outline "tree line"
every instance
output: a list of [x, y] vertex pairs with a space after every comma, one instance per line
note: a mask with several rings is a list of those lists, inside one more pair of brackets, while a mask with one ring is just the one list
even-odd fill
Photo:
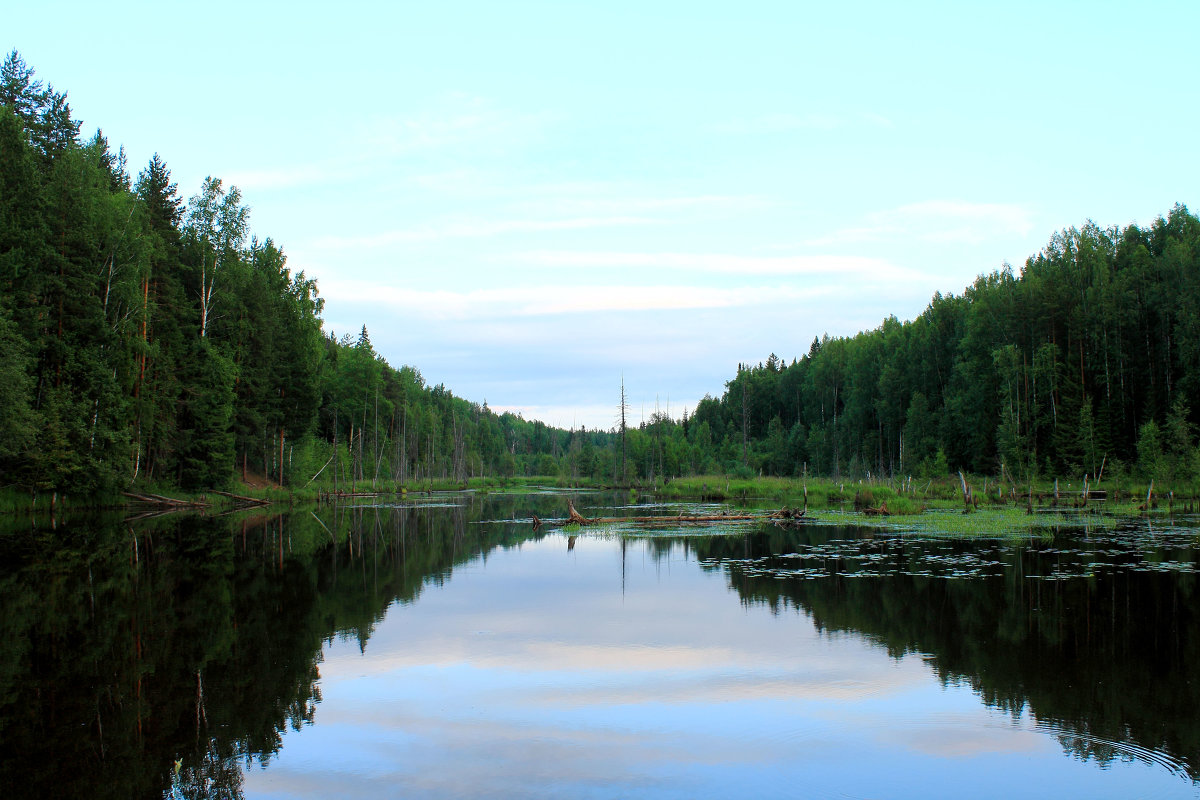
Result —
[[304, 483], [338, 452], [324, 477], [357, 484], [559, 470], [558, 457], [594, 445], [588, 432], [563, 432], [454, 397], [444, 386], [427, 386], [417, 370], [389, 366], [372, 348], [365, 327], [357, 338], [324, 332], [320, 316], [323, 304], [314, 279], [290, 270], [281, 246], [249, 235], [249, 211], [238, 188], [210, 176], [186, 202], [158, 153], [132, 178], [123, 148], [114, 151], [101, 131], [83, 139], [64, 93], [42, 83], [15, 50], [0, 65], [0, 409], [0, 488], [100, 496], [136, 483], [193, 490], [223, 487], [240, 474], [254, 473], [283, 484]]
[[1199, 466], [1190, 401], [1200, 387], [1200, 220], [1179, 204], [1148, 227], [1101, 228], [1092, 223], [1060, 232], [1018, 272], [1008, 266], [979, 278], [960, 295], [936, 295], [922, 314], [908, 323], [890, 317], [877, 328], [851, 337], [818, 337], [799, 359], [740, 366], [720, 397], [708, 396], [678, 420], [659, 410], [637, 426], [627, 425], [623, 383], [611, 430], [562, 430], [457, 397], [441, 385], [429, 386], [415, 367], [392, 367], [374, 350], [365, 327], [355, 336], [324, 331], [317, 283], [302, 272], [293, 273], [279, 244], [249, 235], [249, 212], [238, 189], [210, 176], [186, 202], [158, 154], [133, 178], [121, 147], [114, 151], [101, 131], [82, 139], [65, 94], [43, 84], [14, 50], [0, 66], [0, 406], [0, 489], [97, 495], [139, 484], [197, 490], [220, 488], [250, 473], [293, 488], [314, 480], [350, 488], [409, 485], [482, 476], [542, 475], [623, 485], [708, 473], [859, 476], [935, 475], [958, 469], [1020, 477], [1131, 472], [1163, 479], [1195, 474]]
[[1148, 227], [1102, 228], [1092, 223], [1060, 232], [1017, 273], [1009, 266], [980, 277], [959, 296], [936, 294], [922, 314], [908, 323], [889, 317], [877, 328], [851, 337], [814, 339], [805, 356], [786, 364], [772, 354], [763, 364], [740, 366], [720, 398], [705, 397], [686, 424], [691, 439], [722, 442], [715, 455], [723, 466], [786, 476], [802, 470], [827, 475], [943, 474], [958, 469], [1022, 479], [1068, 475], [1130, 474], [1166, 480], [1195, 477], [1200, 467], [1195, 435], [1196, 415], [1189, 402], [1200, 389], [1200, 220], [1180, 204]]

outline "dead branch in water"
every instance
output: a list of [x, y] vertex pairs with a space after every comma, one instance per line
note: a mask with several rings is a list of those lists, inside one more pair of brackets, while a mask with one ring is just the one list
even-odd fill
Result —
[[533, 526], [535, 530], [546, 524], [561, 525], [576, 525], [580, 526], [627, 523], [672, 523], [679, 524], [714, 523], [736, 521], [774, 521], [787, 524], [796, 524], [812, 519], [805, 517], [806, 510], [792, 510], [785, 507], [778, 512], [751, 514], [731, 514], [724, 512], [720, 514], [696, 515], [679, 514], [674, 516], [668, 515], [609, 517], [588, 518], [581, 516], [568, 498], [569, 515], [566, 519], [552, 520], [543, 520], [533, 516]]
[[891, 512], [888, 511], [886, 501], [878, 507], [868, 507], [863, 509], [862, 514], [870, 516], [889, 516]]
[[263, 506], [272, 504], [272, 501], [254, 497], [244, 496], [222, 491], [212, 490], [214, 494], [230, 498], [242, 504], [257, 505]]
[[142, 503], [163, 507], [178, 508], [206, 508], [209, 504], [205, 501], [190, 501], [167, 497], [154, 494], [146, 493], [141, 494], [129, 492], [122, 492], [123, 496], [127, 497]]

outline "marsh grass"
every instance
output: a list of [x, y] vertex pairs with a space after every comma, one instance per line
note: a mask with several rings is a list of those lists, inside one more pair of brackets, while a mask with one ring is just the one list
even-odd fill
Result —
[[[1110, 529], [1123, 521], [1138, 518], [1157, 518], [1200, 513], [1200, 501], [1188, 493], [1156, 488], [1149, 509], [1144, 505], [1149, 484], [1106, 482], [1107, 499], [1082, 502], [1081, 481], [1059, 480], [1057, 499], [1054, 480], [1019, 486], [978, 477], [966, 479], [975, 494], [976, 504], [965, 510], [958, 476], [919, 482], [806, 480], [768, 477], [739, 479], [712, 475], [674, 479], [658, 494], [675, 499], [699, 498], [764, 507], [808, 507], [813, 518], [822, 522], [954, 536], [1050, 535], [1059, 528]], [[889, 515], [871, 516], [863, 511], [886, 506]]]
[[32, 494], [28, 491], [11, 488], [0, 489], [0, 514], [44, 514], [59, 513], [71, 509], [98, 509], [117, 508], [124, 505], [125, 499], [118, 493], [112, 492], [83, 497], [48, 491]]
[[948, 509], [929, 510], [923, 513], [882, 517], [872, 517], [850, 511], [834, 510], [821, 512], [817, 518], [820, 523], [846, 525], [905, 533], [969, 537], [1050, 536], [1060, 528], [1083, 529], [1113, 529], [1126, 517], [1109, 513], [1081, 512], [1070, 510], [1028, 512], [1020, 508], [997, 506], [982, 508], [970, 514]]
[[[662, 498], [731, 501], [763, 500], [798, 506], [806, 502], [812, 508], [831, 508], [853, 503], [856, 496], [870, 500], [865, 504], [878, 506], [886, 501], [890, 510], [895, 499], [906, 498], [918, 505], [962, 507], [962, 490], [957, 475], [923, 481], [877, 480], [835, 480], [828, 478], [785, 478], [768, 476], [741, 478], [722, 475], [701, 475], [676, 478], [656, 489], [655, 494]], [[979, 506], [1027, 506], [1032, 493], [1035, 508], [1048, 507], [1067, 508], [1081, 501], [1082, 480], [1058, 480], [1058, 498], [1054, 497], [1056, 484], [1054, 479], [1018, 484], [981, 476], [968, 476], [967, 481]], [[1092, 490], [1101, 489], [1108, 493], [1103, 508], [1136, 510], [1145, 503], [1149, 482], [1106, 480], [1102, 486], [1091, 485]], [[1184, 482], [1178, 488], [1156, 483], [1151, 501], [1151, 509], [1171, 508], [1175, 510], [1200, 509], [1200, 487]]]
[[803, 479], [799, 478], [761, 477], [737, 478], [720, 475], [705, 475], [674, 479], [656, 491], [657, 496], [675, 499], [697, 499], [738, 502], [765, 501], [792, 507], [835, 508], [854, 504], [860, 507], [886, 505], [891, 513], [914, 513], [929, 503], [941, 501], [952, 502], [960, 495], [957, 486], [948, 478], [940, 482], [930, 481], [923, 485], [910, 484], [911, 489], [902, 489], [899, 481], [837, 481], [826, 478]]

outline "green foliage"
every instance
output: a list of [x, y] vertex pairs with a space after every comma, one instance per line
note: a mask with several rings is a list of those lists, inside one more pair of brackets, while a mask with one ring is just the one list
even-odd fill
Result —
[[1137, 458], [1140, 471], [1148, 479], [1162, 480], [1167, 477], [1168, 468], [1164, 456], [1159, 425], [1152, 420], [1142, 425], [1139, 431], [1137, 446]]
[[11, 463], [21, 453], [26, 451], [35, 434], [36, 426], [35, 417], [30, 406], [29, 398], [32, 381], [29, 371], [31, 360], [28, 355], [26, 341], [17, 333], [16, 326], [4, 316], [0, 308], [0, 406], [4, 411], [0, 416], [0, 464]]
[[509, 480], [540, 474], [567, 482], [660, 487], [680, 477], [726, 471], [731, 479], [825, 475], [841, 482], [915, 476], [928, 480], [959, 470], [1024, 482], [1042, 475], [1098, 475], [1105, 464], [1134, 464], [1145, 477], [1185, 485], [1200, 469], [1195, 440], [1199, 417], [1184, 401], [1200, 391], [1200, 220], [1180, 205], [1146, 228], [1102, 229], [1092, 223], [1057, 234], [1017, 272], [1008, 266], [979, 278], [959, 296], [936, 294], [922, 314], [907, 323], [888, 317], [876, 329], [845, 338], [815, 337], [800, 358], [739, 365], [720, 397], [707, 396], [679, 421], [657, 412], [637, 427], [628, 426], [623, 382], [613, 398], [620, 424], [612, 430], [560, 430], [456, 397], [443, 386], [428, 386], [416, 368], [390, 365], [374, 350], [367, 330], [339, 337], [322, 329], [322, 302], [314, 279], [290, 272], [284, 250], [271, 239], [249, 238], [249, 212], [238, 189], [209, 176], [186, 205], [157, 153], [133, 182], [101, 131], [82, 142], [65, 96], [42, 83], [14, 50], [0, 66], [0, 409], [0, 465], [6, 486], [37, 492], [108, 493], [135, 482], [200, 490], [227, 485], [239, 472], [256, 483], [302, 487], [319, 471], [316, 488], [390, 490], [442, 482], [460, 486], [487, 474]]
[[961, 296], [936, 295], [924, 312], [910, 323], [887, 319], [879, 328], [849, 338], [815, 338], [805, 355], [787, 365], [773, 355], [757, 366], [740, 365], [720, 398], [705, 397], [690, 420], [689, 443], [696, 447], [695, 431], [704, 425], [707, 453], [692, 453], [683, 473], [711, 471], [714, 460], [733, 476], [814, 474], [853, 479], [899, 475], [932, 478], [959, 470], [1026, 482], [1044, 475], [1097, 476], [1113, 462], [1138, 462], [1143, 473], [1183, 485], [1198, 469], [1194, 430], [1200, 418], [1181, 400], [1200, 386], [1200, 220], [1178, 205], [1148, 228], [1102, 229], [1093, 224], [1060, 232], [1018, 272], [1008, 267], [977, 279]]

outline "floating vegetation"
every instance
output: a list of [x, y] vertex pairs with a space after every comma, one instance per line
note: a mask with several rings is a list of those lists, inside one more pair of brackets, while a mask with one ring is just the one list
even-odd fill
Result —
[[969, 513], [953, 510], [929, 510], [922, 513], [909, 515], [871, 516], [848, 511], [822, 511], [818, 516], [823, 523], [842, 524], [885, 531], [908, 532], [957, 537], [994, 537], [1044, 535], [1066, 528], [1085, 530], [1116, 527], [1123, 519], [1119, 516], [1100, 513], [1090, 513], [1073, 510], [1027, 512], [1023, 509], [1011, 507], [986, 507]]
[[1189, 574], [1200, 573], [1200, 533], [1195, 517], [1172, 519], [1120, 515], [1097, 509], [1040, 509], [1030, 513], [1021, 507], [988, 506], [964, 515], [960, 510], [938, 509], [921, 513], [870, 516], [848, 510], [820, 511], [804, 517], [802, 527], [777, 527], [767, 511], [743, 512], [718, 502], [633, 502], [586, 506], [576, 520], [547, 521], [547, 531], [605, 539], [681, 539], [696, 549], [700, 562], [709, 569], [729, 569], [747, 578], [778, 580], [868, 579], [892, 576], [941, 580], [1003, 579], [1016, 577], [1047, 582], [1086, 579], [1119, 571]]
[[[725, 567], [745, 577], [790, 580], [878, 578], [900, 576], [945, 580], [996, 579], [1019, 575], [1023, 579], [1050, 581], [1085, 579], [1118, 571], [1181, 574], [1200, 574], [1200, 543], [1193, 528], [1169, 528], [1113, 519], [1102, 526], [1064, 526], [1052, 533], [1006, 531], [998, 536], [950, 536], [941, 528], [931, 533], [898, 526], [817, 526], [809, 537], [797, 537], [792, 551], [742, 558], [711, 558], [702, 560], [709, 568]], [[830, 537], [818, 540], [822, 532]]]

